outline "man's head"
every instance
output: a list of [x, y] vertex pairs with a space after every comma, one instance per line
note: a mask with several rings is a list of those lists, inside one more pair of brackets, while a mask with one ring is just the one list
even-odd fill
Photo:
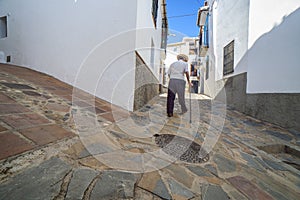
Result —
[[182, 60], [186, 62], [188, 62], [188, 56], [184, 54], [181, 54], [177, 55], [177, 60]]

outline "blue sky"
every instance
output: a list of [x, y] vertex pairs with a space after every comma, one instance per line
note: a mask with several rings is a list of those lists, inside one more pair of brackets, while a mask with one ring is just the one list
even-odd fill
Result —
[[167, 12], [169, 27], [169, 33], [172, 33], [171, 34], [168, 38], [168, 43], [172, 43], [174, 42], [181, 41], [182, 37], [186, 36], [193, 37], [198, 36], [199, 30], [199, 29], [196, 24], [197, 16], [198, 9], [203, 5], [204, 0], [168, 0], [166, 1], [167, 5]]

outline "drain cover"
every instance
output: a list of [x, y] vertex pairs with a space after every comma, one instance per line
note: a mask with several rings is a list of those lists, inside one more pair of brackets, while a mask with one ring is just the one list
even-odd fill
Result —
[[[155, 136], [154, 134], [156, 144], [167, 154], [180, 160], [185, 162], [194, 163], [203, 163], [208, 161], [209, 159], [209, 154], [205, 152], [201, 149], [201, 145], [198, 144], [186, 138], [169, 134], [156, 134]], [[204, 155], [204, 158], [203, 156], [199, 155]]]

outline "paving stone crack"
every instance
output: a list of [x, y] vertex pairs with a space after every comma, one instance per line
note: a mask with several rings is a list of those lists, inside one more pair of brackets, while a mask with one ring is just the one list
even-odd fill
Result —
[[68, 187], [73, 176], [73, 170], [71, 170], [62, 178], [64, 179], [60, 180], [54, 184], [52, 185], [55, 185], [59, 183], [61, 181], [62, 181], [61, 188], [59, 193], [55, 198], [54, 196], [53, 200], [61, 200], [65, 199], [66, 195], [67, 195]]
[[89, 200], [91, 195], [91, 193], [93, 190], [97, 182], [101, 177], [102, 173], [99, 174], [94, 178], [93, 179], [90, 183], [87, 188], [84, 192], [84, 194], [82, 200]]
[[[153, 191], [148, 190], [139, 186], [136, 186], [136, 188], [138, 188], [144, 191], [146, 191], [153, 195], [153, 196], [158, 198], [161, 199], [166, 200], [166, 199], [161, 197], [158, 195], [154, 193], [153, 192]], [[84, 200], [86, 200], [85, 198]]]

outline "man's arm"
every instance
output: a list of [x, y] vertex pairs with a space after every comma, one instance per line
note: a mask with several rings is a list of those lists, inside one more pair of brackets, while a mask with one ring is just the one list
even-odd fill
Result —
[[189, 86], [192, 86], [192, 82], [191, 84], [190, 80], [189, 71], [188, 64], [186, 61], [186, 64], [184, 72], [186, 76]]
[[171, 68], [171, 66], [170, 64], [168, 71], [167, 69], [167, 74], [170, 79]]
[[192, 86], [192, 85], [191, 81], [190, 83], [189, 72], [185, 72], [186, 77], [189, 85]]

